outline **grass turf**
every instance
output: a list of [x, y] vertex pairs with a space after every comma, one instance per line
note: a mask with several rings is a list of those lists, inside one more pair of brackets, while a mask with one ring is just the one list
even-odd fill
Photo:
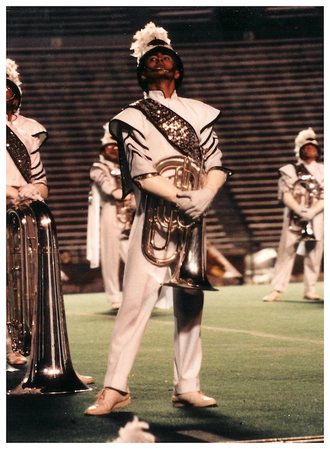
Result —
[[[97, 392], [102, 386], [106, 367], [108, 348], [115, 317], [102, 293], [70, 295], [64, 297], [71, 356], [76, 372], [94, 376], [96, 389], [76, 394], [7, 396], [7, 442], [81, 443], [104, 442], [117, 438], [119, 428], [136, 416], [150, 425], [150, 431], [162, 442], [210, 442], [302, 437], [323, 435], [324, 404], [323, 399], [323, 350], [324, 317], [323, 301], [315, 302], [302, 300], [303, 286], [299, 283], [291, 283], [279, 303], [262, 303], [262, 297], [270, 291], [268, 285], [220, 287], [218, 292], [206, 292], [202, 332], [203, 348], [203, 364], [201, 374], [201, 383], [203, 392], [218, 399], [218, 407], [210, 409], [174, 409], [171, 404], [173, 365], [173, 310], [155, 310], [150, 320], [130, 377], [132, 404], [105, 417], [84, 416], [84, 409], [93, 403]], [[25, 366], [19, 372], [7, 374], [7, 389], [15, 387], [26, 372]], [[318, 283], [318, 293], [323, 294], [323, 283]]]

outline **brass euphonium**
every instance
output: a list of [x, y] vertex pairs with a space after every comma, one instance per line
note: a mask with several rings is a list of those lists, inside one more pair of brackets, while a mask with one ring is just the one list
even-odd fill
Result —
[[[142, 240], [142, 250], [146, 258], [155, 265], [166, 266], [176, 263], [172, 276], [165, 285], [187, 289], [210, 290], [215, 290], [207, 279], [206, 268], [205, 222], [203, 217], [193, 221], [174, 204], [148, 194], [147, 198], [145, 222]], [[203, 158], [199, 165], [192, 158], [185, 156], [176, 156], [159, 161], [155, 168], [159, 174], [173, 180], [173, 184], [182, 191], [191, 190], [198, 190], [202, 188], [204, 175]]]
[[74, 371], [70, 355], [65, 316], [64, 303], [61, 288], [59, 256], [55, 224], [52, 216], [48, 208], [42, 201], [29, 201], [16, 207], [12, 207], [7, 210], [7, 324], [14, 343], [14, 348], [30, 355], [30, 359], [26, 375], [20, 384], [8, 393], [9, 395], [70, 393], [89, 390]]
[[[310, 208], [314, 202], [320, 198], [320, 186], [316, 179], [312, 175], [308, 174], [299, 174], [298, 179], [294, 184], [292, 194], [294, 198], [300, 206]], [[289, 228], [292, 232], [296, 232], [301, 234], [301, 241], [316, 241], [311, 221], [307, 221], [293, 212], [291, 210], [290, 217], [290, 223]]]
[[35, 233], [35, 218], [33, 212], [26, 204], [22, 204], [19, 208], [12, 208], [7, 211], [7, 216], [6, 237], [7, 241], [6, 250], [7, 284], [6, 319], [8, 332], [11, 338], [13, 351], [17, 351], [26, 356], [30, 354], [33, 313], [33, 309], [36, 298], [37, 290], [37, 267], [35, 254], [37, 249], [37, 241]]

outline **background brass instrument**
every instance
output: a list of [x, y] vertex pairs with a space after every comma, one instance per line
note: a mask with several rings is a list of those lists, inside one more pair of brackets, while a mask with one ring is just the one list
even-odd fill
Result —
[[[125, 225], [123, 233], [128, 234], [130, 232], [135, 211], [134, 202], [134, 196], [131, 192], [122, 200], [116, 200], [117, 216], [118, 220]], [[117, 185], [118, 189], [122, 189], [121, 173], [119, 169], [117, 170], [111, 170], [110, 174], [115, 178]]]
[[[298, 179], [295, 183], [293, 187], [293, 196], [300, 206], [310, 208], [314, 202], [320, 198], [320, 186], [316, 179], [312, 175], [308, 174], [300, 174]], [[293, 232], [301, 233], [301, 241], [316, 241], [312, 227], [311, 221], [306, 221], [291, 210], [290, 218], [290, 222], [289, 229]]]
[[20, 385], [7, 393], [12, 395], [27, 394], [41, 394], [72, 393], [90, 389], [79, 378], [73, 368], [70, 354], [60, 276], [60, 268], [58, 248], [55, 224], [52, 216], [47, 206], [41, 201], [27, 203], [7, 210], [7, 323], [14, 342], [14, 348], [30, 354], [30, 359], [26, 374]]
[[[142, 250], [146, 258], [152, 263], [159, 266], [167, 266], [176, 263], [172, 276], [165, 285], [187, 289], [214, 290], [206, 276], [206, 249], [204, 216], [194, 222], [173, 204], [148, 194], [147, 201], [145, 222], [142, 240]], [[173, 180], [174, 185], [183, 191], [190, 190], [198, 190], [202, 188], [204, 175], [204, 159], [199, 165], [191, 157], [176, 156], [160, 161], [155, 168], [159, 174]]]

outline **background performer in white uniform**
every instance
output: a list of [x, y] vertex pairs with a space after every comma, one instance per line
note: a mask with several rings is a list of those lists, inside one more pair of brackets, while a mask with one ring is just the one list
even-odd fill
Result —
[[127, 254], [128, 236], [135, 207], [133, 194], [129, 195], [125, 201], [121, 200], [122, 196], [121, 177], [117, 142], [109, 133], [109, 122], [104, 125], [105, 132], [101, 141], [102, 145], [99, 157], [99, 161], [94, 163], [90, 171], [90, 177], [92, 181], [90, 202], [88, 212], [87, 255], [91, 268], [97, 268], [101, 260], [102, 275], [105, 292], [113, 310], [118, 310], [121, 304], [121, 295], [120, 264], [121, 260], [125, 263]]
[[[289, 282], [295, 259], [296, 251], [302, 244], [306, 248], [298, 251], [304, 255], [304, 299], [311, 300], [320, 300], [320, 296], [314, 292], [319, 275], [323, 256], [324, 236], [324, 164], [317, 161], [321, 153], [314, 131], [310, 128], [300, 132], [295, 140], [295, 153], [298, 160], [298, 164], [289, 164], [280, 168], [279, 191], [279, 199], [285, 204], [282, 232], [274, 272], [274, 276], [271, 284], [272, 290], [263, 300], [267, 302], [279, 301]], [[302, 241], [302, 229], [304, 232], [306, 225], [312, 231], [316, 240]], [[310, 180], [309, 176], [313, 177], [310, 184], [306, 184], [310, 193], [302, 186], [297, 189], [303, 177]], [[293, 215], [300, 221], [301, 227], [294, 224]], [[294, 193], [294, 190], [301, 194], [302, 201], [299, 201]]]

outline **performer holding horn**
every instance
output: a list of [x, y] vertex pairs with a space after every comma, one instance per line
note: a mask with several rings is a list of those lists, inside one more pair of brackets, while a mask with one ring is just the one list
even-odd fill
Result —
[[[22, 94], [17, 64], [12, 59], [6, 58], [6, 118], [7, 138], [8, 142], [6, 156], [6, 193], [7, 203], [17, 203], [25, 199], [44, 200], [48, 195], [48, 191], [46, 174], [41, 161], [39, 148], [42, 142], [47, 137], [47, 131], [37, 122], [22, 116], [19, 111], [21, 106]], [[33, 123], [33, 127], [27, 125]]]
[[[169, 264], [174, 270], [178, 258], [175, 254], [186, 252], [188, 243], [193, 241], [195, 232], [190, 233], [189, 228], [200, 230], [201, 219], [218, 191], [223, 185], [230, 171], [222, 166], [221, 160], [222, 154], [218, 146], [218, 139], [212, 127], [220, 114], [219, 110], [195, 100], [179, 97], [177, 91], [183, 77], [183, 64], [178, 54], [173, 50], [166, 31], [151, 22], [135, 34], [131, 49], [137, 60], [137, 75], [139, 83], [144, 92], [144, 98], [128, 106], [110, 122], [110, 131], [120, 143], [120, 158], [124, 196], [134, 190], [137, 208], [131, 231], [124, 279], [122, 304], [116, 319], [109, 351], [108, 365], [103, 388], [96, 402], [84, 412], [88, 415], [105, 415], [130, 403], [128, 377], [132, 367], [147, 324], [158, 298], [160, 287], [165, 283]], [[174, 391], [172, 402], [174, 407], [207, 407], [216, 405], [216, 400], [203, 394], [200, 390], [199, 374], [202, 356], [200, 334], [203, 305], [203, 285], [196, 284], [182, 285], [174, 287], [174, 312], [175, 320], [174, 343]], [[145, 238], [145, 229], [151, 238]], [[149, 251], [144, 247], [149, 244]], [[149, 229], [149, 221], [153, 222]]]
[[267, 302], [279, 301], [289, 282], [295, 258], [296, 252], [304, 256], [304, 299], [311, 300], [321, 300], [320, 296], [315, 293], [316, 284], [319, 276], [323, 253], [324, 229], [324, 167], [323, 163], [318, 162], [321, 152], [315, 133], [311, 127], [300, 132], [295, 139], [295, 154], [298, 160], [297, 164], [289, 164], [279, 169], [279, 198], [285, 205], [282, 230], [277, 259], [275, 266], [273, 279], [271, 285], [272, 291], [262, 299]]
[[[6, 204], [9, 205], [13, 204], [17, 205], [22, 201], [29, 199], [42, 201], [47, 198], [48, 194], [47, 180], [45, 171], [40, 156], [39, 149], [41, 145], [41, 129], [46, 138], [47, 133], [45, 129], [34, 120], [25, 118], [19, 113], [22, 99], [21, 83], [18, 71], [18, 67], [14, 60], [6, 58], [6, 130], [7, 134], [6, 157]], [[12, 339], [7, 327], [6, 334], [6, 356], [9, 364], [16, 365], [26, 364], [27, 359], [18, 351], [13, 351], [12, 344]], [[33, 123], [33, 132], [31, 125]]]
[[121, 200], [122, 196], [121, 177], [119, 162], [118, 143], [109, 133], [109, 122], [103, 126], [104, 134], [101, 140], [102, 145], [100, 150], [99, 161], [94, 162], [90, 170], [90, 177], [92, 182], [89, 200], [87, 238], [87, 258], [90, 262], [91, 268], [96, 268], [101, 263], [103, 282], [108, 302], [110, 302], [113, 310], [118, 310], [121, 303], [120, 270], [120, 262], [126, 263], [128, 237], [135, 208], [134, 198], [132, 194], [128, 195], [125, 200]]
[[[45, 201], [48, 197], [47, 177], [40, 155], [40, 148], [48, 135], [46, 129], [36, 121], [22, 116], [20, 110], [22, 97], [21, 84], [17, 64], [9, 58], [6, 61], [6, 191], [7, 217], [7, 330], [6, 340], [7, 352], [7, 363], [15, 365], [26, 364], [26, 359], [20, 352], [23, 345], [30, 356], [28, 372], [21, 384], [10, 394], [21, 394], [26, 391], [36, 393], [46, 390], [50, 393], [67, 390], [72, 391], [78, 388], [86, 389], [86, 383], [94, 383], [93, 377], [80, 375], [74, 372], [70, 358], [66, 333], [64, 306], [60, 285], [58, 251], [55, 224]], [[47, 364], [52, 367], [52, 374], [46, 368]], [[22, 345], [21, 336], [24, 341]]]

